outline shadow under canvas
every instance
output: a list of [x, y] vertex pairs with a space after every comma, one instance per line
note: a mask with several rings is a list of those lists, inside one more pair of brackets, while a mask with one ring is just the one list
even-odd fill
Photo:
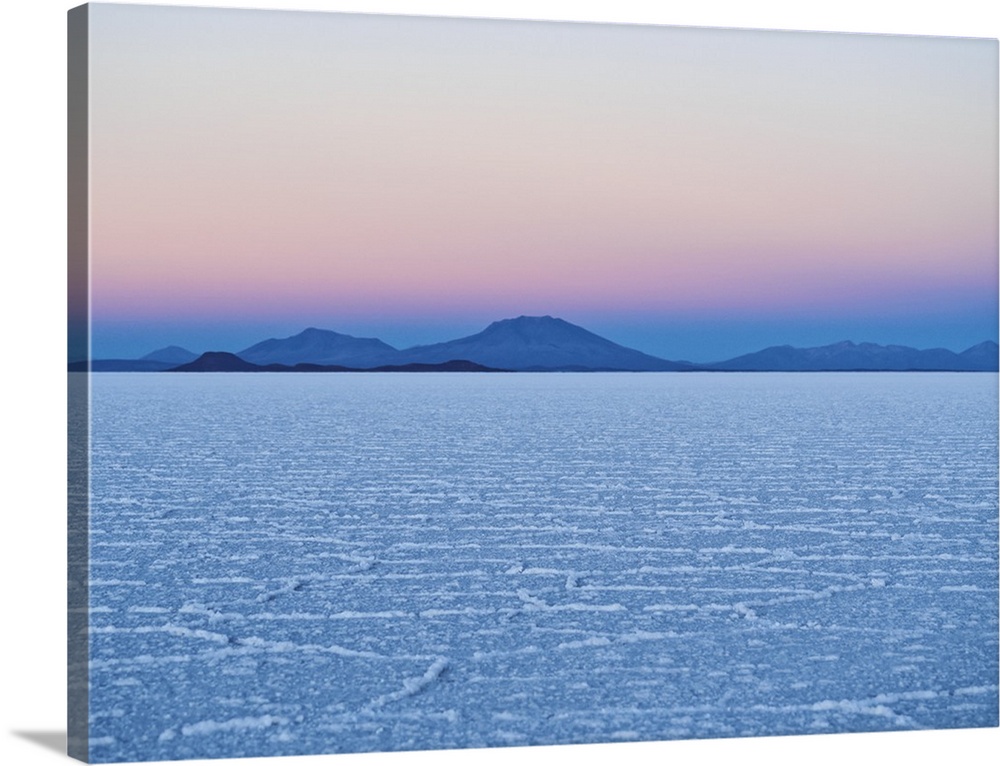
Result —
[[42, 747], [62, 754], [66, 754], [67, 746], [67, 735], [66, 731], [59, 731], [48, 730], [44, 731], [12, 731], [13, 734], [24, 739], [32, 742]]

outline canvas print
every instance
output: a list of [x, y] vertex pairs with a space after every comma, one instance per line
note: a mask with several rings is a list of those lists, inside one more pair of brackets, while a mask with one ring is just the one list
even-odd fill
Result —
[[95, 4], [69, 11], [70, 754], [86, 761], [107, 762], [998, 726], [998, 451], [997, 40]]

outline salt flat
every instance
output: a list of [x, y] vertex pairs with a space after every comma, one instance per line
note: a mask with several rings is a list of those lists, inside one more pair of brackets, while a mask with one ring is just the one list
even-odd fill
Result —
[[998, 725], [997, 517], [997, 375], [943, 373], [709, 374], [108, 374], [93, 375], [91, 566], [91, 756], [95, 761], [534, 744]]

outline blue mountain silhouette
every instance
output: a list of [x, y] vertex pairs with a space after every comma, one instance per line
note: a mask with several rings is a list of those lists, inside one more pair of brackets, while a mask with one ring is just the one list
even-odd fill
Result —
[[[339, 367], [353, 369], [407, 369], [462, 370], [468, 367], [520, 371], [588, 371], [611, 370], [634, 371], [808, 371], [887, 370], [998, 371], [998, 344], [989, 340], [957, 353], [941, 348], [921, 350], [904, 346], [845, 342], [807, 349], [779, 345], [710, 365], [666, 360], [615, 343], [567, 321], [550, 316], [521, 316], [494, 322], [479, 333], [454, 340], [399, 350], [376, 338], [361, 338], [312, 327], [288, 338], [264, 340], [226, 358], [200, 357], [175, 345], [160, 349], [137, 360], [111, 359], [91, 361], [92, 371], [159, 371], [185, 365], [207, 372], [216, 364], [231, 370], [239, 368], [236, 358], [252, 364], [254, 370], [271, 366]], [[86, 361], [70, 364], [70, 370], [87, 370]]]
[[264, 340], [236, 354], [243, 359], [257, 365], [277, 364], [292, 365], [303, 363], [326, 365], [338, 365], [354, 368], [368, 368], [394, 363], [397, 350], [380, 340], [373, 338], [358, 338], [324, 329], [309, 328], [289, 338]]
[[415, 347], [399, 352], [402, 362], [438, 363], [453, 359], [467, 359], [490, 367], [514, 370], [599, 370], [670, 371], [691, 369], [692, 365], [664, 360], [617, 344], [560, 318], [522, 316], [495, 322], [479, 333], [443, 343]]
[[198, 355], [188, 350], [178, 346], [172, 345], [152, 352], [142, 357], [141, 360], [159, 362], [175, 365], [185, 364], [196, 359]]
[[777, 346], [706, 366], [710, 369], [732, 371], [846, 371], [850, 370], [883, 371], [935, 370], [950, 371], [996, 371], [998, 367], [998, 345], [991, 341], [981, 343], [959, 354], [940, 348], [921, 350], [905, 346], [865, 343], [855, 344], [849, 340], [838, 343], [814, 348], [797, 348], [790, 346]]

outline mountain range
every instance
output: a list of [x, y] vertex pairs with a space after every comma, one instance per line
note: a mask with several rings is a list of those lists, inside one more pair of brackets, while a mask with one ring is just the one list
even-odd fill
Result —
[[773, 347], [707, 366], [711, 369], [730, 371], [896, 371], [919, 370], [964, 371], [996, 371], [998, 366], [998, 345], [988, 340], [957, 354], [942, 348], [922, 350], [896, 345], [883, 346], [878, 344], [845, 342], [811, 348], [795, 348], [787, 345]]
[[226, 352], [206, 352], [191, 362], [172, 368], [171, 372], [501, 372], [506, 371], [488, 367], [464, 360], [454, 360], [442, 363], [412, 363], [400, 365], [384, 365], [371, 368], [353, 368], [340, 365], [330, 365], [302, 362], [291, 365], [276, 363], [260, 365], [249, 362], [237, 355]]
[[[473, 335], [441, 343], [398, 349], [376, 338], [361, 338], [312, 327], [288, 338], [264, 340], [234, 354], [226, 352], [209, 352], [200, 356], [176, 345], [157, 350], [137, 360], [115, 359], [92, 360], [92, 371], [408, 371], [428, 370], [451, 371], [961, 371], [998, 371], [998, 344], [988, 340], [959, 353], [940, 348], [921, 350], [903, 346], [845, 342], [815, 348], [776, 346], [720, 362], [704, 364], [665, 360], [615, 343], [560, 318], [524, 316], [497, 321]], [[71, 363], [70, 370], [86, 370], [86, 363]]]

